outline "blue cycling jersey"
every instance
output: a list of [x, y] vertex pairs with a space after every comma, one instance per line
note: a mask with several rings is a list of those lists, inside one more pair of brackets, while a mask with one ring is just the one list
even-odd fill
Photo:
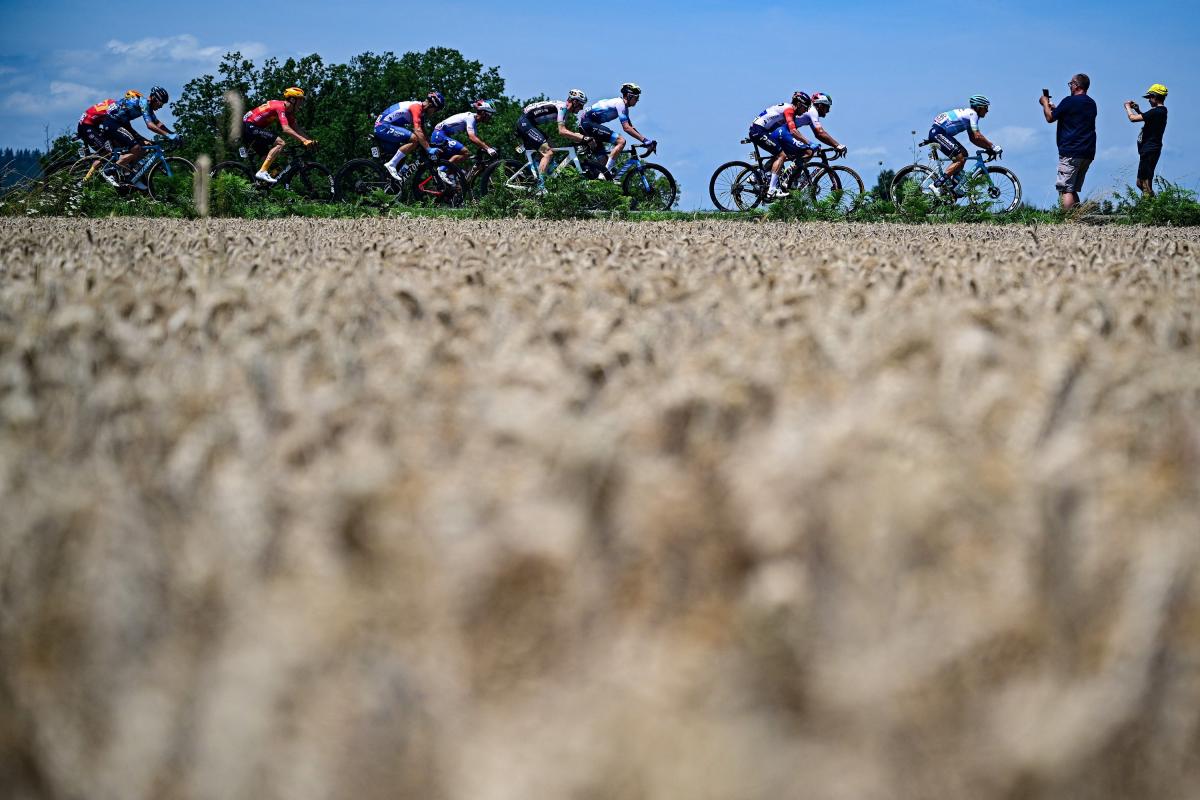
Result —
[[961, 108], [947, 111], [940, 114], [935, 117], [933, 124], [943, 129], [947, 134], [954, 136], [966, 130], [977, 133], [979, 132], [979, 116], [975, 110], [968, 108]]
[[133, 98], [122, 98], [111, 105], [107, 114], [108, 119], [118, 124], [127, 125], [139, 116], [148, 123], [160, 124], [146, 97], [135, 97]]
[[606, 123], [616, 119], [622, 123], [629, 123], [628, 107], [622, 98], [613, 98], [611, 99], [597, 101], [579, 114], [578, 119], [581, 123], [600, 124]]

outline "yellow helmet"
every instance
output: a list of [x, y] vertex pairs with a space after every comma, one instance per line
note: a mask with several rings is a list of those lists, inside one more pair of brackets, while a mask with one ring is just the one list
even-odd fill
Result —
[[289, 87], [284, 92], [284, 97], [289, 98], [298, 97], [303, 98], [305, 95], [304, 91], [300, 88], [296, 87]]
[[1168, 93], [1168, 89], [1164, 84], [1156, 83], [1151, 85], [1143, 97], [1149, 98], [1150, 95], [1156, 95], [1165, 98]]
[[124, 98], [139, 98], [143, 96], [141, 92], [133, 89], [125, 91]]

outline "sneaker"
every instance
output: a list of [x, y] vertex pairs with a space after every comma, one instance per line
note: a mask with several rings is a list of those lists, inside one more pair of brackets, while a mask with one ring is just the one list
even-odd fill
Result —
[[447, 172], [445, 167], [438, 167], [436, 171], [438, 177], [441, 182], [448, 186], [455, 186], [455, 181], [451, 175]]
[[148, 191], [148, 186], [143, 180], [139, 180], [131, 184], [133, 188], [142, 191]]
[[266, 170], [260, 170], [255, 175], [255, 179], [269, 184], [277, 184], [277, 179], [272, 176]]
[[398, 182], [402, 181], [402, 176], [395, 166], [390, 163], [385, 163], [384, 167], [387, 172], [394, 180]]
[[116, 173], [115, 169], [112, 167], [106, 167], [101, 170], [101, 177], [113, 187], [119, 187], [120, 183], [120, 180]]
[[790, 195], [789, 191], [777, 187], [777, 188], [768, 190], [767, 197], [769, 199], [778, 199], [786, 197]]

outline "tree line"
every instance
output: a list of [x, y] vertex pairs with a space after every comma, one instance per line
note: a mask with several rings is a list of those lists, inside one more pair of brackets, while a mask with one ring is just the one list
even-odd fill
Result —
[[[175, 121], [174, 127], [184, 138], [180, 154], [192, 158], [206, 152], [215, 162], [237, 158], [236, 145], [229, 142], [229, 132], [241, 123], [231, 118], [225, 95], [232, 90], [244, 97], [243, 113], [264, 101], [281, 98], [285, 87], [300, 86], [307, 93], [296, 122], [321, 143], [316, 158], [335, 169], [347, 160], [368, 155], [374, 118], [390, 104], [409, 99], [422, 99], [433, 87], [445, 93], [447, 106], [438, 118], [464, 110], [476, 99], [489, 98], [497, 107], [497, 115], [480, 130], [483, 139], [508, 155], [518, 143], [514, 128], [523, 105], [537, 98], [520, 99], [504, 96], [505, 82], [497, 67], [487, 67], [452, 48], [436, 47], [420, 52], [361, 53], [345, 63], [327, 63], [317, 54], [283, 60], [268, 58], [258, 65], [238, 52], [226, 53], [215, 72], [189, 80], [170, 105]], [[78, 148], [68, 133], [58, 138], [45, 158], [47, 163]]]

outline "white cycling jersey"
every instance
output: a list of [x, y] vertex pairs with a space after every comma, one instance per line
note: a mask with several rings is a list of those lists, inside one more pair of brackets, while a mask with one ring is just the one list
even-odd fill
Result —
[[437, 124], [434, 129], [434, 132], [440, 132], [448, 136], [454, 135], [466, 131], [472, 135], [476, 135], [476, 120], [475, 113], [471, 111], [456, 114], [449, 117]]
[[559, 100], [547, 100], [529, 104], [523, 109], [523, 113], [531, 118], [535, 124], [542, 124], [554, 120], [560, 123], [565, 121], [567, 110], [567, 102]]
[[629, 122], [628, 108], [623, 98], [617, 98], [597, 101], [579, 113], [578, 119], [581, 123], [586, 122], [593, 124], [603, 124], [616, 119], [623, 124]]
[[[785, 123], [787, 109], [792, 108], [791, 103], [782, 103], [765, 108], [752, 122], [752, 126], [759, 126], [767, 131], [771, 131]], [[796, 128], [805, 127], [815, 130], [819, 124], [819, 115], [816, 107], [811, 107], [804, 114], [797, 113], [793, 116]]]
[[972, 132], [979, 132], [979, 116], [975, 110], [968, 108], [951, 110], [941, 113], [935, 117], [933, 124], [941, 127], [948, 134], [952, 136], [959, 134], [969, 128]]

